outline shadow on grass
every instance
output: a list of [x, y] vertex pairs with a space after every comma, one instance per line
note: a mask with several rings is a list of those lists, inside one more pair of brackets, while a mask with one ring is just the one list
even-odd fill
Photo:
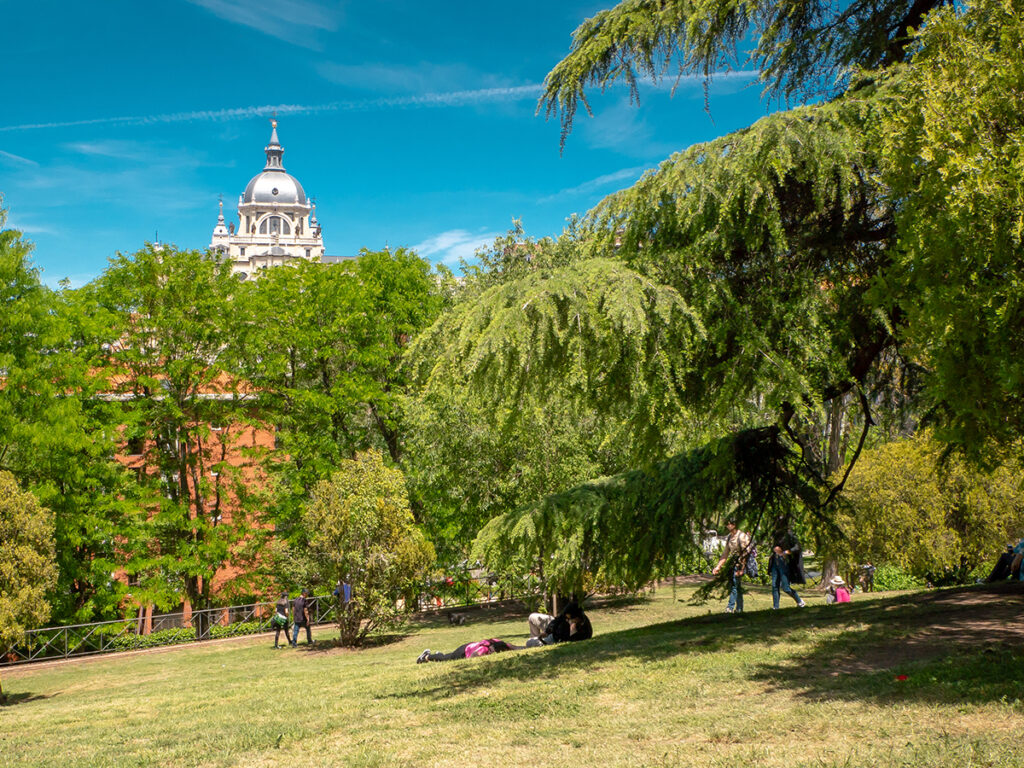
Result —
[[730, 615], [715, 614], [603, 634], [585, 642], [504, 654], [482, 662], [445, 662], [443, 674], [426, 676], [387, 695], [394, 698], [446, 697], [508, 680], [526, 682], [593, 668], [625, 657], [652, 663], [685, 654], [728, 652], [760, 644], [799, 643], [807, 650], [781, 660], [755, 662], [748, 677], [766, 692], [785, 692], [810, 699], [852, 699], [885, 702], [912, 700], [951, 703], [976, 703], [1020, 699], [1019, 679], [1024, 678], [1024, 590], [1017, 584], [998, 584], [859, 600], [849, 604]]
[[336, 638], [328, 640], [319, 639], [312, 645], [297, 645], [293, 650], [314, 654], [341, 651], [347, 652], [387, 646], [398, 643], [405, 639], [410, 635], [399, 633], [391, 633], [389, 634], [377, 634], [366, 637], [359, 646], [355, 647], [343, 645], [340, 639]]
[[0, 708], [52, 698], [54, 694], [50, 695], [42, 694], [34, 694], [30, 692], [23, 692], [19, 693], [9, 693], [0, 698]]

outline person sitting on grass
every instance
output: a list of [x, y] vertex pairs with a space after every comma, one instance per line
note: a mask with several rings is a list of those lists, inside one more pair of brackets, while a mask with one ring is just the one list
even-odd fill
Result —
[[592, 638], [593, 632], [591, 623], [582, 608], [576, 600], [572, 600], [556, 618], [547, 614], [537, 613], [530, 614], [529, 621], [531, 638], [527, 641], [526, 647], [533, 647], [552, 644], [560, 642], [586, 640]]
[[521, 650], [523, 646], [516, 646], [499, 639], [486, 639], [480, 641], [464, 644], [449, 653], [437, 652], [432, 652], [429, 648], [424, 650], [415, 661], [419, 663], [446, 661], [468, 658], [512, 650]]
[[847, 588], [846, 583], [840, 576], [835, 576], [830, 581], [825, 593], [825, 598], [826, 604], [847, 603], [851, 601], [849, 589]]

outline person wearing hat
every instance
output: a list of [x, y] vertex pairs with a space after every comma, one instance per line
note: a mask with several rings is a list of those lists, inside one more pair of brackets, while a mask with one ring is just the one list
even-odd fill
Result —
[[843, 603], [850, 602], [850, 592], [841, 576], [836, 575], [831, 579], [825, 593], [826, 604]]

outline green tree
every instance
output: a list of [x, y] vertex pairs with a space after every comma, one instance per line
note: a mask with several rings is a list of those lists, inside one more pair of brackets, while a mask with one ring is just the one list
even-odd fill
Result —
[[102, 398], [107, 382], [90, 363], [89, 352], [98, 348], [104, 339], [75, 292], [65, 289], [55, 293], [40, 283], [38, 272], [30, 263], [30, 245], [13, 230], [0, 230], [0, 421], [0, 468], [11, 472], [23, 487], [33, 491], [44, 506], [54, 513], [59, 578], [49, 597], [55, 619], [79, 623], [113, 616], [125, 588], [111, 576], [126, 565], [130, 554], [117, 543], [134, 539], [139, 521], [136, 485], [128, 472], [113, 458], [120, 438], [120, 407]]
[[[577, 248], [570, 238], [534, 240], [525, 236], [519, 221], [510, 232], [479, 252], [474, 265], [463, 265], [464, 276], [455, 295], [455, 305], [430, 332], [416, 341], [412, 360], [426, 380], [412, 409], [414, 428], [410, 430], [408, 473], [416, 498], [423, 508], [422, 518], [445, 564], [454, 564], [468, 557], [472, 538], [489, 519], [596, 477], [626, 470], [636, 447], [622, 410], [610, 396], [599, 403], [585, 403], [566, 395], [566, 391], [581, 392], [589, 386], [612, 387], [637, 359], [613, 349], [590, 370], [581, 367], [536, 389], [523, 388], [510, 397], [500, 347], [492, 349], [498, 364], [484, 362], [477, 374], [464, 375], [446, 347], [455, 333], [471, 344], [473, 330], [515, 322], [518, 311], [534, 303], [563, 306], [567, 318], [590, 301], [614, 304], [615, 296], [596, 296], [579, 288], [588, 281], [585, 274], [577, 282], [563, 278], [557, 295], [543, 292], [577, 257]], [[620, 330], [627, 345], [632, 328], [626, 311], [586, 329], [588, 333], [610, 342]], [[520, 565], [501, 564], [503, 569], [520, 576], [526, 568], [545, 576], [546, 558], [540, 551]], [[551, 350], [573, 331], [565, 328], [572, 320], [561, 318], [544, 330]], [[678, 437], [662, 426], [644, 434], [660, 446], [672, 444]], [[663, 297], [666, 313], [674, 310], [671, 293]], [[486, 303], [490, 296], [499, 296], [500, 305]], [[472, 379], [484, 386], [484, 392], [469, 384]], [[623, 285], [619, 292], [627, 295], [633, 286]]]
[[[544, 101], [568, 129], [586, 86], [661, 74], [666, 63], [676, 61], [685, 73], [713, 71], [737, 54], [744, 35], [755, 34], [755, 59], [779, 92], [799, 92], [800, 84], [852, 65], [879, 67], [874, 71], [851, 69], [851, 85], [828, 102], [774, 114], [745, 129], [675, 154], [629, 189], [608, 197], [566, 236], [577, 243], [578, 259], [546, 276], [530, 275], [482, 293], [473, 303], [439, 322], [419, 346], [430, 366], [422, 379], [465, 380], [496, 402], [514, 402], [524, 393], [557, 384], [567, 396], [620, 409], [653, 450], [637, 454], [667, 489], [686, 481], [692, 462], [659, 462], [658, 429], [702, 420], [701, 434], [735, 463], [720, 470], [748, 487], [719, 495], [715, 505], [680, 503], [675, 529], [697, 531], [709, 514], [729, 515], [737, 496], [750, 499], [748, 525], [762, 530], [775, 513], [816, 517], [823, 536], [834, 519], [833, 504], [876, 419], [872, 408], [908, 391], [904, 374], [924, 365], [924, 384], [948, 383], [935, 415], [950, 424], [945, 407], [956, 401], [962, 418], [983, 414], [992, 426], [1006, 415], [998, 406], [987, 409], [981, 370], [964, 395], [957, 395], [957, 359], [972, 355], [972, 339], [985, 338], [982, 357], [996, 372], [1016, 429], [1017, 357], [1020, 304], [1014, 275], [1019, 269], [1019, 131], [1019, 66], [1005, 66], [1017, 53], [1018, 4], [985, 1], [926, 20], [931, 3], [853, 4], [846, 11], [818, 4], [743, 5], [625, 2], [580, 27], [571, 54], [549, 74]], [[983, 191], [995, 183], [1002, 206], [992, 236], [974, 241], [979, 256], [960, 271], [958, 238], [989, 232]], [[967, 113], [953, 111], [970, 62], [1000, 93], [967, 101], [979, 107]], [[740, 464], [735, 446], [772, 429], [772, 445], [753, 474]], [[924, 232], [937, 242], [961, 223], [964, 227], [939, 248], [948, 269], [925, 269]], [[614, 516], [605, 529], [627, 541], [647, 534], [639, 525], [614, 526]], [[589, 488], [597, 508], [611, 515], [614, 506], [599, 501], [611, 489]], [[848, 442], [841, 425], [852, 416], [860, 435]], [[991, 321], [980, 334], [969, 315]], [[947, 214], [931, 215], [947, 202], [960, 202]], [[605, 367], [615, 368], [614, 383], [599, 378]], [[920, 186], [917, 168], [927, 171], [928, 186]], [[610, 327], [612, 334], [591, 334], [594, 327]], [[555, 514], [554, 504], [541, 506], [540, 514]], [[944, 367], [935, 352], [950, 350]], [[976, 166], [994, 171], [970, 177]], [[978, 281], [996, 290], [975, 292]], [[949, 175], [966, 180], [949, 188]], [[984, 224], [970, 225], [972, 210]]]
[[1019, 440], [1024, 433], [1024, 356], [1024, 186], [1024, 57], [1024, 5], [1014, 1], [977, 0], [965, 8], [947, 8], [933, 15], [915, 39], [916, 52], [913, 65], [892, 73], [882, 95], [881, 117], [873, 140], [880, 147], [882, 179], [896, 202], [899, 238], [892, 249], [893, 267], [877, 287], [879, 305], [898, 305], [902, 320], [897, 329], [906, 354], [925, 370], [922, 392], [925, 408], [933, 412], [937, 438], [984, 462], [997, 463], [1002, 448], [1022, 457]]
[[995, 557], [1009, 540], [1024, 536], [1024, 504], [1021, 500], [1022, 484], [1013, 466], [1000, 466], [988, 473], [955, 456], [942, 462], [943, 446], [926, 433], [920, 433], [913, 438], [888, 444], [865, 452], [852, 473], [842, 494], [844, 503], [840, 523], [847, 536], [833, 544], [834, 552], [849, 568], [865, 562], [894, 564], [912, 575], [936, 584], [969, 583], [975, 570]]
[[[33, 494], [20, 490], [11, 473], [0, 471], [0, 653], [4, 653], [23, 638], [24, 631], [38, 626], [48, 619], [51, 610], [46, 595], [57, 582], [52, 512], [40, 506]], [[4, 694], [0, 685], [0, 701]]]
[[862, 70], [886, 67], [908, 60], [914, 49], [912, 31], [921, 25], [929, 11], [948, 4], [946, 0], [855, 0], [841, 5], [815, 0], [761, 0], [725, 5], [715, 0], [625, 0], [613, 8], [599, 12], [574, 31], [571, 52], [547, 76], [541, 104], [549, 115], [561, 114], [564, 140], [571, 128], [580, 101], [589, 112], [585, 89], [594, 85], [604, 90], [620, 80], [628, 85], [632, 98], [638, 98], [642, 80], [699, 75], [707, 80], [730, 71], [752, 66], [759, 72], [767, 93], [787, 98], [835, 97], [842, 94]]
[[308, 553], [323, 580], [332, 585], [346, 583], [351, 586], [351, 600], [346, 604], [339, 595], [339, 626], [341, 642], [345, 645], [358, 645], [370, 632], [393, 626], [400, 620], [397, 600], [422, 578], [435, 556], [433, 547], [414, 523], [402, 473], [385, 465], [381, 453], [372, 449], [351, 460], [343, 460], [338, 471], [329, 479], [318, 483], [303, 515], [303, 523], [309, 534]]
[[404, 249], [375, 252], [363, 251], [357, 261], [327, 265], [305, 261], [290, 269], [272, 270], [241, 288], [237, 353], [240, 359], [239, 367], [258, 399], [260, 418], [277, 429], [279, 450], [270, 457], [269, 467], [278, 480], [276, 520], [279, 530], [301, 545], [305, 533], [297, 525], [302, 506], [316, 483], [329, 477], [339, 462], [373, 446], [388, 452], [393, 462], [401, 458], [404, 435], [401, 406], [406, 384], [397, 362], [409, 338], [436, 317], [443, 301], [442, 285], [425, 260]]
[[106, 323], [110, 342], [96, 350], [95, 362], [106, 372], [110, 393], [120, 404], [126, 442], [139, 476], [153, 491], [145, 537], [127, 543], [137, 549], [136, 575], [143, 581], [134, 594], [138, 599], [165, 605], [176, 603], [184, 595], [195, 609], [210, 605], [214, 577], [225, 564], [240, 562], [244, 544], [252, 538], [250, 507], [254, 505], [253, 481], [244, 468], [228, 461], [232, 452], [254, 463], [241, 439], [249, 434], [251, 401], [231, 367], [230, 316], [236, 311], [232, 300], [239, 285], [226, 265], [201, 252], [151, 245], [131, 255], [118, 254], [101, 277], [87, 289], [95, 320]]

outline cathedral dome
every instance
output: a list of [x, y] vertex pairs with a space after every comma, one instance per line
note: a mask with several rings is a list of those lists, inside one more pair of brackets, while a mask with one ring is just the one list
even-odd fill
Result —
[[280, 204], [285, 205], [307, 205], [307, 200], [303, 188], [297, 179], [286, 172], [282, 163], [283, 149], [279, 142], [276, 129], [277, 124], [275, 119], [272, 123], [272, 133], [269, 144], [265, 149], [267, 163], [263, 171], [250, 180], [243, 194], [242, 203]]
[[302, 185], [292, 176], [281, 169], [265, 170], [251, 179], [244, 190], [242, 203], [294, 204], [307, 205], [307, 199]]

